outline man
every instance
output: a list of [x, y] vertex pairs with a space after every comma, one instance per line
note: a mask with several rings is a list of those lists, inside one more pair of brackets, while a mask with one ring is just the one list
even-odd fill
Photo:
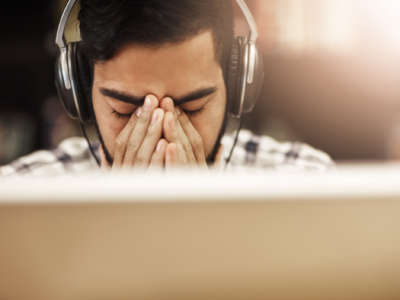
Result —
[[[79, 16], [82, 41], [80, 48], [91, 69], [88, 85], [90, 107], [101, 145], [93, 153], [101, 157], [101, 167], [116, 169], [124, 168], [161, 169], [168, 170], [179, 167], [186, 167], [203, 169], [224, 165], [227, 152], [233, 153], [228, 166], [295, 167], [314, 169], [325, 169], [331, 165], [331, 161], [327, 155], [304, 145], [287, 143], [280, 144], [267, 137], [257, 137], [246, 131], [239, 134], [234, 152], [230, 147], [235, 144], [226, 137], [222, 139], [228, 122], [227, 110], [232, 100], [228, 98], [227, 84], [227, 65], [230, 61], [233, 38], [233, 22], [232, 3], [228, 1], [205, 0], [201, 1], [185, 0], [176, 1], [154, 0], [112, 0], [108, 1], [82, 0]], [[87, 171], [97, 167], [83, 138], [74, 138], [64, 142], [54, 152], [42, 151], [21, 159], [8, 166], [0, 169], [0, 174], [6, 175], [21, 174], [45, 175]]]

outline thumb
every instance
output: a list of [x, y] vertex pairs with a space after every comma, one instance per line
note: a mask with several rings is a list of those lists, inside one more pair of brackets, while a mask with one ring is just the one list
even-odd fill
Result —
[[106, 158], [103, 147], [104, 146], [100, 145], [99, 150], [101, 161], [101, 169], [106, 170], [110, 169], [111, 167]]
[[218, 165], [221, 161], [223, 153], [223, 145], [221, 144], [218, 149], [215, 159], [214, 164], [214, 166]]

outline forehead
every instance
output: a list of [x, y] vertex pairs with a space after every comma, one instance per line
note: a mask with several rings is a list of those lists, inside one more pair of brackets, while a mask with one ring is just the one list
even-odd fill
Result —
[[192, 38], [180, 43], [162, 45], [158, 47], [153, 47], [133, 44], [125, 47], [118, 52], [116, 56], [106, 62], [102, 62], [95, 65], [95, 84], [111, 88], [128, 91], [133, 90], [138, 95], [143, 95], [151, 93], [161, 97], [166, 95], [179, 96], [179, 93], [183, 93], [197, 88], [216, 84], [222, 78], [222, 70], [216, 58], [212, 33], [209, 31], [200, 34]]

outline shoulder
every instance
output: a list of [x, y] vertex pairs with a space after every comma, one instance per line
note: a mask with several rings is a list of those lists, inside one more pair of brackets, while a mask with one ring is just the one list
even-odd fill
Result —
[[238, 167], [243, 166], [264, 168], [283, 169], [308, 170], [327, 170], [333, 167], [334, 163], [329, 155], [306, 144], [297, 142], [279, 142], [268, 136], [258, 136], [247, 130], [242, 130], [239, 135], [235, 149], [234, 149], [230, 164]]
[[7, 166], [0, 167], [0, 176], [22, 176], [26, 175], [43, 176], [47, 176], [60, 175], [68, 173], [79, 172], [87, 170], [96, 166], [96, 162], [92, 157], [87, 143], [85, 139], [80, 137], [73, 137], [65, 140], [55, 149], [50, 151], [42, 150], [20, 158]]

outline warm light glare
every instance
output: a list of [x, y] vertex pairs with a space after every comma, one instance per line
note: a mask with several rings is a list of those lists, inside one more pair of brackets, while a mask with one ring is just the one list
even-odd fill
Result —
[[393, 46], [400, 47], [400, 0], [366, 0], [362, 2], [366, 7], [369, 15], [374, 26], [376, 26], [376, 30], [389, 42], [393, 43]]
[[299, 51], [303, 50], [304, 47], [307, 42], [306, 39], [305, 29], [304, 11], [305, 7], [304, 2], [302, 0], [298, 1], [282, 1], [277, 4], [278, 25], [279, 31], [279, 42], [284, 48], [288, 47], [292, 50]]
[[[277, 40], [282, 49], [292, 51], [305, 51], [326, 50], [337, 53], [352, 51], [357, 47], [367, 48], [373, 45], [389, 51], [400, 49], [400, 0], [323, 0], [319, 1], [301, 0], [281, 0], [276, 2]], [[364, 44], [368, 40], [368, 45]]]
[[321, 8], [321, 25], [317, 27], [318, 33], [318, 41], [321, 48], [330, 50], [333, 49], [339, 52], [350, 50], [352, 48], [354, 41], [355, 27], [354, 29], [353, 2], [346, 0], [337, 0], [333, 1], [327, 1], [323, 2], [323, 6]]

